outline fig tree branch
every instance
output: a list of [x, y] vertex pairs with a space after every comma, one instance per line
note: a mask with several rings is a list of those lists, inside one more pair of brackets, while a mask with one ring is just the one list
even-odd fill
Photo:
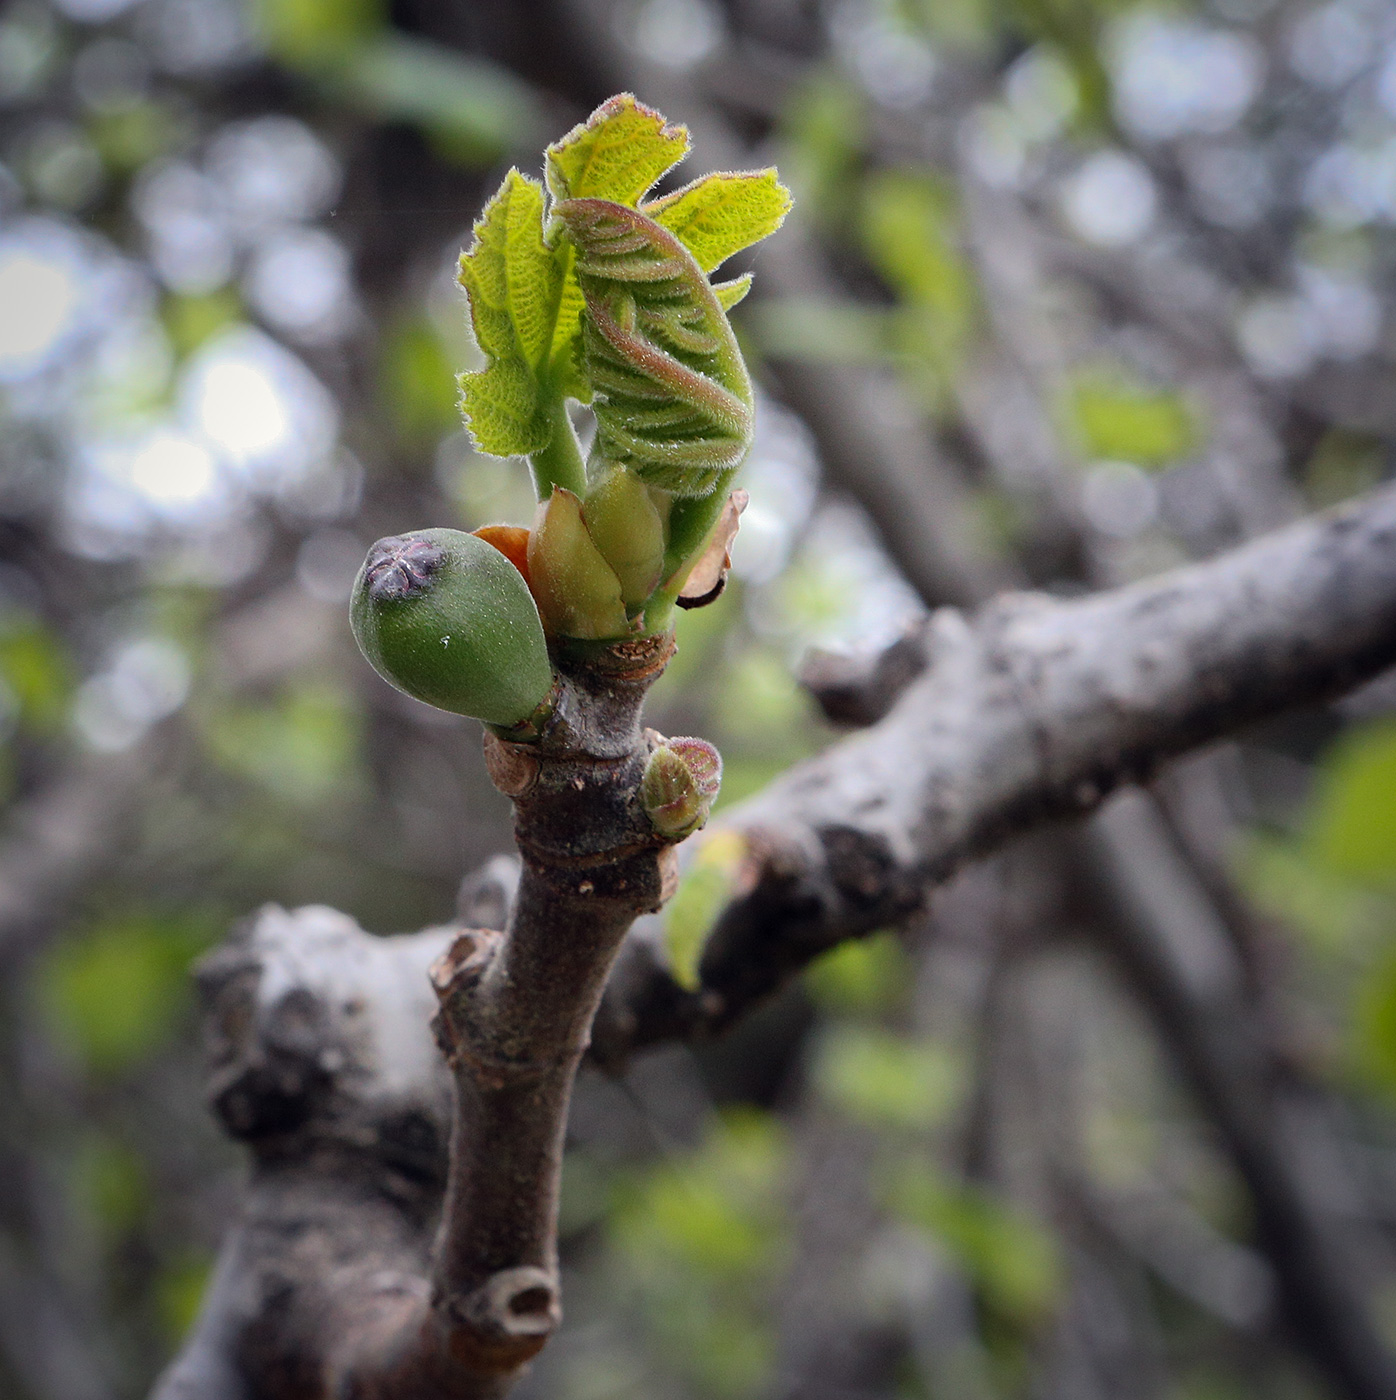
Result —
[[746, 867], [706, 946], [697, 990], [679, 988], [644, 940], [635, 940], [607, 999], [597, 1037], [604, 1056], [615, 1058], [657, 1040], [719, 1031], [830, 945], [903, 919], [922, 902], [926, 890], [969, 860], [1052, 818], [1091, 811], [1120, 784], [1145, 778], [1165, 759], [1274, 715], [1339, 694], [1396, 662], [1396, 487], [1385, 488], [1327, 515], [1312, 518], [1222, 556], [1128, 587], [1067, 601], [1037, 595], [1007, 594], [971, 618], [947, 609], [937, 614], [926, 639], [930, 663], [882, 720], [789, 772], [721, 822], [746, 841]]

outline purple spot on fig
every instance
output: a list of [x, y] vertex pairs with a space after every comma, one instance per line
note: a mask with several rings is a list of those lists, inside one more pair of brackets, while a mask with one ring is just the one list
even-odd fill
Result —
[[365, 564], [364, 587], [375, 601], [397, 600], [417, 596], [426, 591], [432, 577], [445, 561], [445, 550], [418, 535], [382, 538], [371, 547]]

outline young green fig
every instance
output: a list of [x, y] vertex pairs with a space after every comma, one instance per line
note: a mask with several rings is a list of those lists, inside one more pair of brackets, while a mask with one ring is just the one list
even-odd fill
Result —
[[381, 539], [371, 547], [353, 587], [350, 620], [358, 645], [378, 674], [400, 691], [442, 709], [475, 717], [503, 729], [539, 721], [552, 692], [553, 676], [538, 611], [523, 576], [502, 552], [481, 538], [452, 529], [437, 528]]

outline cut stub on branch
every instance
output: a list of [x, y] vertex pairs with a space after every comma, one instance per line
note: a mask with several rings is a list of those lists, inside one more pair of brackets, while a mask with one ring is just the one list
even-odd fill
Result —
[[749, 492], [739, 488], [731, 494], [706, 547], [696, 562], [676, 600], [678, 606], [687, 609], [704, 607], [717, 600], [724, 592], [731, 565], [731, 548], [740, 527], [740, 517], [749, 503]]

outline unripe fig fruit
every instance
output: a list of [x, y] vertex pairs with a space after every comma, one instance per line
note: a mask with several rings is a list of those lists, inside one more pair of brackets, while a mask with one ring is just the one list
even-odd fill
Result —
[[522, 575], [503, 553], [482, 539], [455, 529], [437, 528], [382, 539], [372, 546], [353, 586], [350, 622], [361, 650], [379, 675], [400, 691], [442, 709], [478, 718], [492, 725], [510, 728], [533, 718], [552, 692], [553, 676], [537, 608]]

